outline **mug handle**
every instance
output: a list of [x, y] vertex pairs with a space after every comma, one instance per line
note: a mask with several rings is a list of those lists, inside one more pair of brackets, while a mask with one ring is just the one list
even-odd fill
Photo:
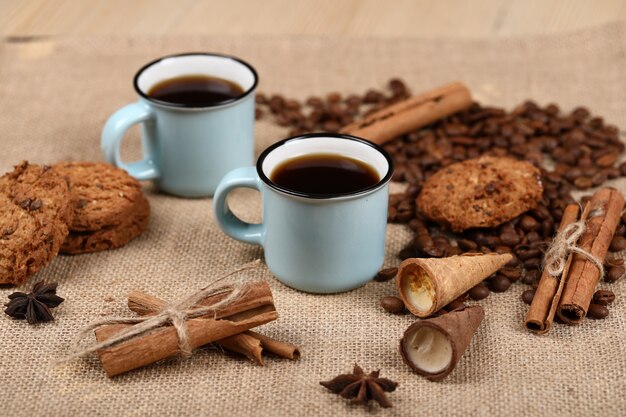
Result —
[[126, 163], [122, 161], [120, 153], [120, 146], [122, 138], [128, 129], [134, 124], [150, 122], [154, 120], [155, 116], [151, 108], [143, 102], [135, 102], [124, 107], [116, 111], [107, 121], [104, 127], [101, 138], [101, 145], [106, 161], [116, 166], [125, 170], [132, 176], [139, 180], [149, 180], [159, 178], [159, 172], [154, 160], [154, 157], [149, 146], [144, 146], [144, 159], [130, 163]]
[[264, 229], [263, 224], [255, 224], [247, 223], [238, 218], [229, 208], [226, 200], [228, 195], [233, 189], [241, 187], [255, 189], [261, 192], [262, 188], [262, 183], [256, 171], [255, 167], [246, 167], [233, 170], [224, 176], [220, 182], [214, 194], [213, 206], [213, 210], [219, 226], [229, 236], [237, 240], [252, 244], [263, 245]]

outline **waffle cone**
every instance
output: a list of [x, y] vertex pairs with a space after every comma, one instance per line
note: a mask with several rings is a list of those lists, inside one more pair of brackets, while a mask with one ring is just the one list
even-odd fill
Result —
[[400, 295], [409, 311], [419, 317], [427, 317], [439, 310], [464, 293], [497, 271], [512, 259], [512, 254], [503, 254], [491, 253], [489, 254], [472, 254], [456, 256], [445, 258], [411, 258], [404, 261], [400, 265], [397, 277], [397, 284]]
[[[420, 320], [409, 327], [405, 332], [400, 344], [400, 349], [404, 362], [409, 366], [417, 373], [424, 376], [430, 380], [437, 381], [444, 379], [447, 375], [451, 373], [469, 345], [476, 331], [484, 317], [484, 310], [479, 305], [475, 305], [450, 312], [446, 314], [433, 318]], [[423, 327], [427, 327], [441, 333], [450, 344], [452, 351], [452, 355], [448, 364], [441, 370], [433, 373], [425, 370], [411, 360], [409, 349], [414, 349], [418, 347], [413, 344], [416, 333]]]

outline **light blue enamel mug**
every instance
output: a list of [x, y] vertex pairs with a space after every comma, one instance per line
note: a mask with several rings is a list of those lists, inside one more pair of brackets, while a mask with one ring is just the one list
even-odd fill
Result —
[[[299, 290], [316, 293], [334, 293], [350, 290], [363, 285], [373, 278], [382, 265], [384, 260], [388, 201], [388, 185], [393, 169], [391, 157], [380, 147], [368, 141], [353, 136], [327, 133], [318, 133], [289, 138], [272, 145], [261, 154], [255, 167], [239, 168], [228, 173], [219, 184], [214, 197], [213, 208], [218, 224], [227, 235], [244, 242], [260, 245], [264, 248], [265, 261], [272, 272], [282, 283]], [[334, 154], [359, 160], [373, 168], [378, 175], [379, 181], [370, 187], [349, 193], [331, 195], [323, 194], [307, 194], [284, 188], [271, 180], [274, 169], [289, 159], [314, 154]], [[259, 224], [247, 224], [235, 216], [229, 208], [226, 199], [230, 191], [239, 187], [252, 188], [260, 191], [263, 204], [263, 222]]]
[[[104, 155], [107, 161], [123, 169], [139, 180], [154, 180], [161, 191], [184, 197], [203, 197], [213, 195], [221, 178], [232, 169], [252, 165], [254, 156], [254, 142], [253, 133], [255, 98], [255, 90], [258, 83], [257, 73], [251, 65], [235, 57], [204, 53], [190, 53], [164, 57], [151, 62], [139, 70], [134, 79], [134, 88], [139, 96], [139, 100], [120, 109], [108, 119], [102, 133], [101, 144]], [[157, 100], [148, 95], [149, 90], [160, 82], [187, 75], [202, 75], [221, 78], [238, 84], [244, 93], [233, 99], [207, 104], [184, 105]], [[144, 156], [142, 160], [128, 163], [123, 161], [120, 154], [120, 144], [125, 133], [132, 125], [141, 123], [141, 136]]]

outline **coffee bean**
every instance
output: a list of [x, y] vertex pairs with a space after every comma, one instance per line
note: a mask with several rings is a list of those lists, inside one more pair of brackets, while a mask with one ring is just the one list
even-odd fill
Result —
[[340, 101], [341, 99], [341, 94], [337, 92], [331, 92], [333, 93], [329, 93], [326, 97], [326, 100], [331, 103], [336, 103]]
[[622, 278], [626, 271], [626, 269], [623, 265], [621, 266], [614, 266], [610, 267], [606, 273], [605, 281], [609, 282], [615, 282]]
[[623, 258], [613, 257], [606, 257], [604, 262], [606, 266], [619, 266], [624, 265], [624, 260]]
[[387, 268], [380, 270], [374, 278], [375, 281], [380, 282], [384, 282], [388, 281], [392, 279], [397, 275], [398, 269], [399, 268], [393, 267], [391, 268]]
[[466, 251], [472, 251], [477, 249], [478, 245], [476, 242], [466, 239], [458, 239], [457, 242], [458, 246], [462, 249]]
[[501, 234], [500, 235], [500, 240], [504, 245], [513, 246], [517, 245], [520, 241], [520, 238], [518, 234], [514, 231], [508, 231]]
[[471, 289], [470, 289], [469, 293], [469, 297], [473, 299], [474, 300], [481, 300], [489, 296], [490, 292], [489, 288], [485, 285], [481, 283], [479, 283]]
[[529, 305], [531, 304], [535, 294], [535, 290], [533, 289], [528, 289], [530, 290], [526, 290], [521, 294], [521, 298], [523, 302]]
[[527, 232], [533, 230], [539, 226], [538, 222], [532, 217], [527, 215], [523, 215], [519, 223], [519, 227], [523, 230]]
[[465, 303], [463, 301], [459, 300], [454, 300], [445, 307], [446, 310], [451, 311], [466, 307]]
[[376, 103], [380, 102], [384, 100], [384, 95], [378, 91], [372, 90], [368, 90], [365, 95], [363, 101], [366, 103]]
[[512, 253], [512, 249], [509, 246], [499, 245], [494, 248], [494, 250], [495, 252], [501, 254], [508, 253]]
[[390, 313], [395, 314], [399, 314], [404, 312], [405, 306], [403, 300], [397, 297], [393, 296], [384, 297], [380, 300], [380, 304], [384, 310]]
[[593, 319], [602, 319], [606, 318], [609, 314], [609, 310], [605, 306], [598, 304], [592, 303], [591, 305], [590, 303], [587, 313], [587, 317], [589, 317]]
[[522, 270], [519, 268], [503, 267], [497, 272], [502, 275], [503, 275], [508, 278], [511, 282], [515, 282], [521, 278], [522, 274]]
[[539, 248], [527, 246], [521, 246], [517, 248], [516, 248], [515, 252], [518, 257], [523, 261], [540, 256], [541, 255], [541, 251]]
[[398, 255], [399, 259], [404, 260], [416, 257], [416, 254], [413, 246], [411, 245], [404, 248], [400, 251]]
[[626, 238], [625, 238], [621, 236], [615, 236], [611, 241], [609, 248], [610, 251], [617, 252], [626, 249]]
[[540, 272], [537, 270], [526, 270], [524, 275], [521, 280], [523, 283], [531, 286], [536, 287], [538, 283], [538, 281], [540, 277]]
[[545, 206], [540, 204], [533, 210], [530, 212], [539, 220], [544, 220], [550, 217], [550, 215], [549, 210]]
[[617, 160], [619, 154], [615, 153], [610, 153], [604, 155], [597, 158], [595, 162], [598, 166], [606, 168], [607, 167], [612, 167]]
[[425, 226], [423, 221], [419, 219], [415, 218], [408, 223], [409, 229], [410, 227], [413, 231], [417, 231], [419, 229], [425, 229]]
[[532, 231], [528, 233], [527, 233], [526, 237], [530, 243], [539, 241], [540, 239], [541, 241], [541, 237], [536, 231]]
[[524, 261], [524, 266], [527, 270], [538, 269], [541, 265], [541, 258], [531, 258]]
[[599, 290], [594, 293], [592, 302], [596, 304], [604, 305], [605, 306], [611, 303], [615, 300], [615, 295], [612, 291], [608, 290]]
[[267, 96], [263, 93], [262, 92], [258, 92], [256, 93], [255, 102], [258, 104], [267, 104], [268, 102]]
[[495, 292], [503, 292], [507, 290], [511, 286], [511, 282], [507, 277], [498, 274], [494, 278], [490, 280], [490, 289]]
[[579, 189], [584, 190], [591, 188], [593, 185], [593, 181], [591, 178], [587, 177], [581, 177], [583, 176], [576, 178], [573, 182], [575, 186]]
[[507, 263], [505, 266], [510, 267], [516, 267], [522, 264], [520, 260], [516, 255], [512, 254], [511, 260], [508, 262]]

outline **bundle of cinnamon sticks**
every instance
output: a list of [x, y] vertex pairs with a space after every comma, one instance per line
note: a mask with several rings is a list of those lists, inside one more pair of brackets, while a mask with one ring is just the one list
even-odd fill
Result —
[[598, 266], [604, 262], [611, 241], [619, 223], [624, 204], [624, 198], [620, 192], [612, 188], [602, 188], [594, 194], [581, 213], [578, 205], [573, 204], [566, 207], [559, 227], [559, 233], [564, 231], [573, 223], [581, 222], [583, 230], [575, 245], [580, 251], [568, 251], [561, 274], [555, 277], [545, 266], [525, 321], [526, 328], [535, 333], [543, 334], [549, 332], [556, 314], [565, 323], [571, 325], [580, 324], [586, 315], [598, 282], [601, 277], [601, 270]]
[[[300, 355], [298, 348], [294, 345], [269, 338], [249, 330], [278, 318], [269, 285], [263, 281], [244, 285], [241, 298], [216, 312], [196, 318], [188, 319], [185, 324], [190, 346], [193, 349], [211, 343], [216, 343], [224, 348], [244, 355], [261, 365], [263, 364], [261, 354], [263, 349], [284, 358], [298, 359]], [[97, 352], [107, 376], [112, 377], [175, 355], [179, 353], [179, 336], [173, 326], [164, 326], [148, 333], [142, 334], [101, 350]], [[135, 290], [129, 295], [128, 308], [142, 316], [155, 315], [167, 305], [163, 300]], [[112, 324], [97, 328], [95, 332], [97, 341], [105, 341], [131, 326], [133, 324]], [[216, 297], [212, 296], [201, 301], [198, 306], [214, 304]]]

